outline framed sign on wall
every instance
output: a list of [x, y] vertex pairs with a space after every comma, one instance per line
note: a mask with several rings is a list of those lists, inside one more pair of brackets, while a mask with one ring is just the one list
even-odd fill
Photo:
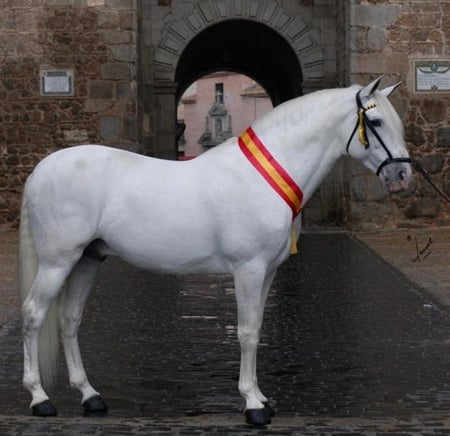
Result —
[[74, 96], [74, 74], [73, 70], [69, 69], [42, 69], [40, 72], [40, 90], [41, 96]]
[[425, 60], [413, 60], [414, 78], [414, 93], [450, 93], [450, 60], [433, 59]]

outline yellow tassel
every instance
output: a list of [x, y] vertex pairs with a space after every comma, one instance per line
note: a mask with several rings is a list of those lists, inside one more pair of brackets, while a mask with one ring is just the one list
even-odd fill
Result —
[[298, 252], [297, 241], [297, 237], [296, 235], [294, 222], [292, 223], [291, 232], [291, 244], [290, 253], [291, 255], [299, 253]]
[[359, 140], [362, 145], [363, 145], [366, 149], [368, 145], [366, 140], [365, 127], [364, 116], [364, 112], [365, 111], [361, 110], [359, 112]]

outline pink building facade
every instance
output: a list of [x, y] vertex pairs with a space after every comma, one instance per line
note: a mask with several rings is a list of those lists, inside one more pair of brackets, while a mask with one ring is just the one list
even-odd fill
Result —
[[178, 109], [178, 122], [185, 125], [185, 130], [179, 141], [179, 159], [188, 159], [196, 156], [219, 144], [231, 136], [237, 136], [244, 130], [256, 119], [272, 109], [272, 102], [262, 87], [250, 78], [240, 74], [225, 72], [218, 72], [204, 77], [192, 84], [182, 96]]

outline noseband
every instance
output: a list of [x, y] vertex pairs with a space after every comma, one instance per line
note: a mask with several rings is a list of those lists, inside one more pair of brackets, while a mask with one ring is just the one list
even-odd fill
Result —
[[374, 122], [367, 117], [366, 112], [377, 105], [374, 104], [364, 107], [361, 102], [360, 91], [356, 95], [356, 100], [358, 109], [357, 113], [358, 117], [354, 128], [346, 146], [346, 151], [349, 155], [349, 148], [357, 130], [358, 130], [358, 138], [360, 142], [366, 149], [370, 146], [367, 134], [367, 128], [369, 129], [386, 152], [388, 157], [379, 165], [376, 171], [376, 175], [378, 176], [384, 167], [389, 164], [398, 162], [411, 164], [418, 172], [422, 174], [425, 179], [443, 199], [450, 203], [450, 199], [436, 186], [429, 175], [417, 160], [406, 157], [394, 157], [376, 130]]

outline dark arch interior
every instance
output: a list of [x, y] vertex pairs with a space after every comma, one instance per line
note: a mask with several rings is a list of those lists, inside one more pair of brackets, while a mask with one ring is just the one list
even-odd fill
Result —
[[294, 52], [285, 39], [266, 25], [248, 20], [230, 20], [212, 26], [201, 32], [187, 45], [180, 58], [176, 69], [175, 80], [178, 84], [177, 101], [190, 84], [201, 77], [209, 73], [223, 70], [239, 72], [252, 78], [263, 86], [268, 93], [274, 106], [302, 94], [302, 74], [300, 65]]

